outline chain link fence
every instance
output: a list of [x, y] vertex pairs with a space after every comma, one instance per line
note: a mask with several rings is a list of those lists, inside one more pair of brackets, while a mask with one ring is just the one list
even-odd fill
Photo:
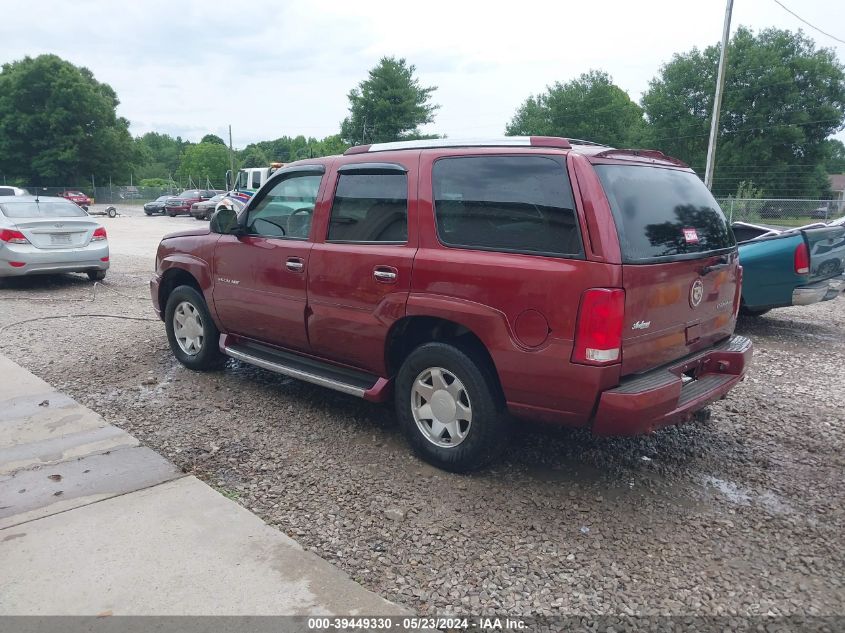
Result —
[[793, 199], [743, 199], [730, 197], [717, 199], [725, 214], [731, 222], [739, 221], [764, 224], [777, 224], [791, 226], [799, 226], [809, 224], [813, 222], [826, 222], [845, 215], [845, 200]]
[[215, 183], [207, 182], [201, 186], [185, 187], [179, 187], [175, 182], [171, 186], [155, 187], [125, 186], [103, 186], [91, 187], [90, 185], [76, 186], [48, 187], [23, 186], [29, 193], [44, 196], [59, 196], [66, 192], [78, 192], [94, 199], [94, 204], [125, 205], [142, 205], [161, 196], [169, 195], [176, 195], [188, 189], [209, 190], [219, 192], [224, 192], [222, 184], [215, 187]]

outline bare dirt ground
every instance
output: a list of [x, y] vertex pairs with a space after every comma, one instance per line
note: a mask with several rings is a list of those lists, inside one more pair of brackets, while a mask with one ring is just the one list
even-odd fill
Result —
[[[163, 324], [155, 319], [147, 292], [157, 240], [167, 232], [198, 226], [192, 218], [145, 217], [139, 208], [124, 208], [121, 218], [103, 218], [112, 246], [112, 269], [98, 290], [81, 274], [5, 282], [0, 289], [0, 351], [230, 496], [313, 551], [340, 566], [368, 588], [426, 614], [509, 612], [513, 614], [842, 614], [845, 609], [845, 529], [843, 481], [845, 422], [845, 300], [774, 311], [759, 319], [739, 321], [738, 332], [751, 337], [756, 345], [754, 366], [747, 380], [713, 408], [710, 422], [668, 429], [642, 439], [596, 439], [583, 432], [527, 426], [498, 466], [467, 477], [440, 472], [411, 456], [388, 409], [232, 362], [222, 372], [197, 375], [180, 366], [169, 352]], [[111, 314], [140, 320], [90, 316], [63, 318], [70, 315]]]

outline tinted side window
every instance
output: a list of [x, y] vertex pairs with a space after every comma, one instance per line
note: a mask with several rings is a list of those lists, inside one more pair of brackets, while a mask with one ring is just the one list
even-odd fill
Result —
[[557, 256], [581, 257], [583, 253], [573, 198], [563, 159], [539, 156], [487, 156], [438, 159], [433, 168], [433, 183], [438, 236], [444, 244], [451, 246], [508, 252], [533, 253]]
[[352, 173], [340, 175], [331, 212], [328, 241], [374, 242], [403, 243], [407, 241], [407, 176], [403, 173], [376, 174], [368, 173]]
[[282, 180], [271, 187], [266, 193], [260, 192], [256, 196], [261, 196], [249, 212], [246, 229], [249, 234], [273, 237], [285, 237], [305, 240], [309, 236], [313, 212], [322, 176], [317, 174], [309, 174], [296, 176]]

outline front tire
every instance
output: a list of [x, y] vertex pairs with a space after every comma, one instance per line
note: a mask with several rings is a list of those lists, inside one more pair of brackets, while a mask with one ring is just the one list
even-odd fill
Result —
[[486, 466], [503, 452], [510, 429], [510, 423], [493, 369], [488, 363], [453, 346], [442, 343], [427, 343], [415, 349], [403, 363], [397, 376], [395, 388], [395, 407], [400, 424], [415, 452], [424, 460], [442, 469], [454, 472], [466, 472]]
[[165, 323], [168, 340], [174, 355], [185, 367], [198, 371], [205, 371], [220, 368], [227, 358], [218, 350], [219, 332], [210, 315], [204, 298], [195, 288], [188, 286], [179, 286], [169, 296], [165, 310]]

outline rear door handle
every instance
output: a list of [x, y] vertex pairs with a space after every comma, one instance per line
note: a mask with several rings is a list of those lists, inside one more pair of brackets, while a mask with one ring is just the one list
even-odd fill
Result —
[[376, 281], [382, 283], [395, 283], [398, 276], [398, 271], [396, 268], [389, 266], [376, 266], [373, 271], [373, 275]]
[[305, 266], [304, 262], [301, 258], [295, 257], [291, 257], [287, 259], [286, 264], [287, 269], [293, 272], [302, 272]]

